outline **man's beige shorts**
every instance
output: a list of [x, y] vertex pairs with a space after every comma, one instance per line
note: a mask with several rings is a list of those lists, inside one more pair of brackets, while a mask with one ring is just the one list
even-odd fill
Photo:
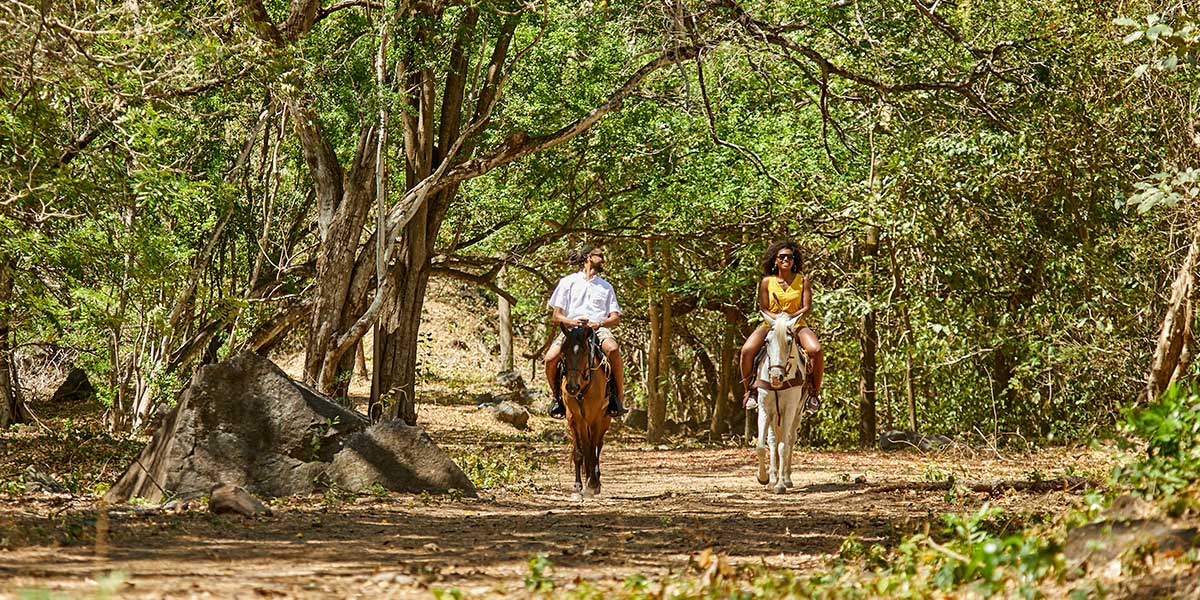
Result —
[[[605, 343], [609, 339], [616, 341], [615, 335], [606, 327], [600, 327], [595, 332], [596, 337], [601, 344]], [[552, 346], [560, 346], [565, 340], [565, 336], [561, 331], [552, 343]]]

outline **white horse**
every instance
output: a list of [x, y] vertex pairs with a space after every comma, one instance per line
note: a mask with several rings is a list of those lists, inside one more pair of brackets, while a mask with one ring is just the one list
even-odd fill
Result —
[[[793, 452], [798, 422], [808, 391], [806, 381], [808, 373], [807, 356], [799, 349], [792, 328], [800, 316], [773, 318], [763, 311], [763, 317], [771, 328], [766, 337], [766, 353], [758, 371], [758, 433], [757, 441], [758, 480], [761, 484], [774, 486], [774, 493], [781, 494], [794, 485], [791, 478]], [[769, 470], [765, 459], [770, 449]]]

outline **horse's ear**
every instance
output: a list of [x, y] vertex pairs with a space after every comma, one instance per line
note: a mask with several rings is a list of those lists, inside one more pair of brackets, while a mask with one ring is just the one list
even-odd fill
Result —
[[798, 314], [788, 319], [787, 326], [790, 330], [800, 319], [802, 315]]
[[775, 323], [775, 319], [765, 310], [760, 310], [760, 314], [764, 319], [768, 325], [768, 326], [773, 328]]
[[564, 336], [569, 335], [569, 330], [565, 324], [560, 323], [559, 326]]

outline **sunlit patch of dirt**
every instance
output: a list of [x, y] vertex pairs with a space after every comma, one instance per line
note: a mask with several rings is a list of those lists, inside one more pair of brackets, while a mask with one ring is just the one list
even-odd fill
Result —
[[[943, 512], [977, 510], [985, 501], [1019, 514], [1061, 511], [1077, 499], [1074, 494], [967, 494], [949, 498], [944, 492], [874, 491], [880, 484], [924, 480], [950, 472], [960, 480], [1023, 479], [1036, 467], [1048, 476], [1066, 469], [1098, 469], [1109, 460], [1103, 452], [1058, 449], [991, 459], [906, 453], [797, 451], [796, 488], [783, 497], [768, 493], [754, 481], [753, 451], [749, 448], [649, 449], [632, 433], [617, 437], [604, 451], [602, 496], [584, 501], [571, 499], [573, 480], [565, 443], [556, 437], [563, 424], [535, 415], [528, 431], [518, 431], [469, 406], [424, 406], [422, 420], [437, 443], [453, 451], [511, 448], [546, 459], [534, 474], [534, 487], [484, 489], [479, 499], [395, 494], [342, 498], [319, 495], [275, 500], [273, 516], [256, 519], [212, 515], [200, 509], [178, 514], [136, 507], [100, 507], [90, 498], [24, 496], [4, 498], [0, 512], [0, 576], [7, 589], [40, 588], [79, 595], [97, 590], [96, 575], [118, 570], [128, 575], [120, 596], [134, 598], [258, 595], [289, 597], [428, 597], [432, 588], [455, 587], [477, 596], [519, 596], [530, 558], [543, 553], [553, 566], [553, 578], [615, 586], [634, 573], [654, 574], [686, 567], [689, 557], [709, 547], [726, 554], [734, 564], [762, 564], [806, 570], [819, 568], [850, 534], [867, 543], [894, 544], [901, 535], [935, 522]], [[106, 519], [106, 534], [96, 525]]]

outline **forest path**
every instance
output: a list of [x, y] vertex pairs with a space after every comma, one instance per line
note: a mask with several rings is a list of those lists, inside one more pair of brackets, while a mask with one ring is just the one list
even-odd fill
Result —
[[[469, 597], [522, 597], [531, 558], [541, 553], [552, 566], [544, 572], [561, 590], [585, 582], [603, 588], [619, 587], [628, 576], [640, 573], [651, 577], [688, 568], [690, 558], [708, 547], [725, 555], [733, 565], [761, 564], [813, 571], [852, 534], [862, 542], [893, 544], [901, 533], [920, 527], [945, 512], [977, 510], [985, 501], [1019, 513], [1057, 511], [1076, 498], [1068, 492], [947, 495], [945, 491], [882, 490], [884, 484], [934, 481], [952, 474], [958, 481], [1016, 480], [1103, 471], [1108, 455], [1096, 451], [1053, 449], [1003, 458], [976, 453], [946, 454], [796, 451], [795, 489], [780, 497], [757, 485], [751, 448], [650, 448], [626, 430], [604, 450], [602, 495], [591, 499], [572, 499], [573, 476], [564, 442], [519, 439], [480, 442], [489, 432], [465, 425], [481, 418], [471, 407], [437, 407], [428, 415], [434, 439], [457, 455], [532, 457], [543, 464], [520, 489], [485, 490], [477, 500], [399, 494], [342, 499], [318, 496], [289, 499], [275, 506], [275, 515], [257, 520], [212, 515], [201, 509], [174, 515], [122, 506], [109, 511], [107, 543], [96, 546], [97, 507], [90, 501], [49, 497], [2, 504], [0, 519], [0, 593], [14, 594], [23, 589], [41, 589], [76, 596], [95, 593], [98, 579], [115, 570], [126, 574], [117, 598], [265, 597], [430, 598], [434, 589], [457, 588]], [[534, 431], [552, 431], [562, 424], [535, 417]]]

